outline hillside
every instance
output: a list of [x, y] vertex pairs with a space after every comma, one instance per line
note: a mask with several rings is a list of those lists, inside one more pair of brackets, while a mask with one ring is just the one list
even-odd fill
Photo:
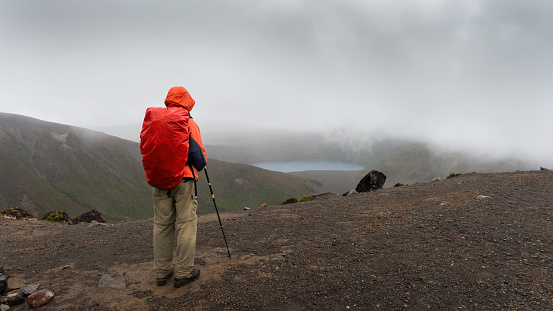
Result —
[[[196, 262], [202, 273], [197, 281], [176, 290], [170, 285], [156, 287], [152, 268], [152, 220], [121, 222], [105, 225], [63, 225], [45, 221], [0, 219], [0, 258], [13, 287], [35, 284], [55, 292], [56, 296], [43, 310], [316, 310], [458, 310], [553, 310], [553, 286], [549, 280], [553, 269], [553, 209], [553, 171], [532, 171], [494, 174], [467, 174], [444, 180], [385, 189], [346, 197], [330, 196], [308, 202], [221, 214], [232, 255], [228, 259], [217, 219], [214, 215], [199, 216]], [[125, 280], [125, 289], [98, 288], [99, 279], [106, 274]], [[28, 310], [24, 305], [11, 310]], [[45, 242], [56, 241], [56, 248]]]
[[444, 178], [451, 173], [461, 173], [478, 172], [483, 173], [538, 169], [539, 165], [533, 165], [517, 159], [475, 155], [465, 152], [446, 149], [426, 143], [408, 140], [390, 139], [375, 137], [371, 140], [360, 137], [341, 140], [335, 137], [312, 133], [299, 134], [285, 133], [274, 134], [261, 132], [257, 136], [253, 136], [237, 141], [232, 144], [210, 146], [211, 152], [216, 158], [226, 161], [251, 164], [262, 162], [271, 162], [299, 160], [322, 161], [332, 161], [353, 163], [365, 167], [362, 171], [355, 173], [346, 171], [342, 172], [329, 171], [303, 172], [293, 172], [294, 175], [317, 180], [323, 185], [319, 189], [337, 193], [355, 188], [357, 182], [371, 170], [377, 170], [383, 172], [387, 177], [385, 187], [392, 187], [395, 183], [409, 184], [430, 181], [437, 177]]
[[140, 155], [137, 148], [137, 144], [104, 134], [70, 126], [46, 122], [18, 115], [0, 114], [0, 143], [2, 147], [0, 151], [0, 209], [11, 207], [21, 207], [40, 217], [50, 210], [66, 210], [73, 218], [92, 209], [98, 210], [110, 220], [119, 220], [125, 217], [140, 219], [151, 217], [151, 208], [148, 204], [150, 192], [140, 169]]
[[[0, 113], [0, 210], [12, 207], [20, 207], [41, 218], [46, 212], [63, 209], [72, 217], [76, 217], [85, 212], [94, 209], [101, 212], [107, 221], [117, 221], [126, 217], [133, 219], [144, 219], [152, 217], [151, 188], [146, 182], [143, 173], [138, 143], [81, 128], [47, 122], [22, 116]], [[246, 206], [257, 207], [264, 203], [269, 204], [278, 204], [288, 197], [305, 195], [311, 192], [313, 184], [307, 180], [286, 174], [272, 172], [246, 165], [222, 162], [209, 158], [208, 169], [218, 205], [222, 211], [241, 209]], [[213, 203], [203, 172], [198, 186], [199, 194], [199, 214], [214, 212]]]
[[[539, 169], [540, 163], [532, 163], [514, 158], [496, 156], [489, 154], [478, 154], [471, 150], [464, 149], [452, 150], [421, 141], [393, 138], [377, 133], [353, 133], [346, 131], [340, 131], [313, 133], [307, 132], [292, 132], [271, 130], [233, 131], [231, 135], [227, 132], [221, 132], [207, 126], [204, 131], [206, 144], [211, 157], [228, 162], [250, 164], [265, 162], [298, 161], [330, 161], [352, 163], [365, 168], [357, 173], [350, 171], [309, 171], [293, 172], [297, 176], [315, 180], [321, 184], [315, 186], [315, 194], [326, 192], [342, 193], [355, 187], [358, 181], [371, 170], [382, 171], [387, 177], [386, 187], [392, 187], [395, 183], [409, 184], [430, 181], [437, 177], [444, 178], [452, 173], [461, 173], [478, 172], [483, 173]], [[140, 125], [129, 125], [102, 129], [113, 134], [137, 140], [138, 136], [131, 132], [140, 129]]]

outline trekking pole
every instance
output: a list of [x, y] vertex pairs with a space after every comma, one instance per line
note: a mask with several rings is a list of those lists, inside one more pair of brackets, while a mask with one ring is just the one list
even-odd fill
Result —
[[231, 252], [230, 252], [226, 238], [221, 220], [218, 209], [216, 204], [215, 199], [212, 188], [209, 178], [206, 166], [204, 166], [204, 169], [206, 177], [208, 183], [212, 198], [214, 204], [218, 219], [219, 223], [223, 236], [227, 250], [227, 255], [228, 253], [229, 258], [231, 258]]

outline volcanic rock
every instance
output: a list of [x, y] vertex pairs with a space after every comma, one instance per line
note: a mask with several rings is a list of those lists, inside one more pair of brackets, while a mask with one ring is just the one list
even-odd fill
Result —
[[27, 298], [27, 302], [31, 307], [36, 308], [45, 304], [51, 301], [54, 297], [55, 296], [53, 292], [48, 290], [40, 290], [32, 294]]
[[101, 217], [101, 213], [95, 210], [91, 210], [91, 211], [84, 213], [78, 217], [74, 219], [74, 223], [89, 223], [93, 221], [95, 221], [101, 223], [106, 223], [106, 221]]
[[355, 189], [358, 192], [365, 192], [374, 191], [382, 188], [386, 180], [386, 176], [381, 172], [374, 170], [372, 170], [360, 181]]
[[1, 303], [7, 305], [11, 307], [14, 306], [24, 303], [25, 299], [24, 300], [24, 296], [19, 293], [15, 292], [13, 292], [4, 297], [2, 297], [2, 299]]
[[3, 295], [4, 292], [6, 288], [8, 280], [11, 277], [6, 275], [0, 274], [0, 296]]
[[25, 295], [23, 296], [28, 296], [37, 291], [40, 286], [40, 284], [31, 284], [27, 285], [21, 289], [20, 294]]

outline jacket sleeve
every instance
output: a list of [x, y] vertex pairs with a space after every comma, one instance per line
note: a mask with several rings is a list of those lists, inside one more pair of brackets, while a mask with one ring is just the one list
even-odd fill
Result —
[[202, 141], [201, 137], [200, 130], [196, 122], [192, 119], [190, 119], [189, 122], [189, 126], [190, 136], [199, 144], [206, 159], [207, 161], [207, 154]]
[[[191, 118], [190, 118], [188, 122], [189, 130], [189, 134], [199, 145], [202, 150], [207, 163], [207, 154], [204, 147], [201, 137], [200, 130], [196, 122]], [[191, 177], [195, 176], [196, 180], [198, 180], [198, 173], [194, 168], [194, 174], [192, 174], [192, 172], [188, 166], [185, 173], [185, 177]]]

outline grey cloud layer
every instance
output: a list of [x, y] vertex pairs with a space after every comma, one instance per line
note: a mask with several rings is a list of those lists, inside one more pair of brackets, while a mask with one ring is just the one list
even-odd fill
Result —
[[549, 120], [553, 114], [550, 86], [553, 76], [552, 42], [549, 38], [553, 28], [553, 4], [547, 1], [406, 1], [203, 1], [199, 2], [103, 1], [86, 2], [13, 0], [2, 2], [0, 13], [0, 34], [3, 45], [0, 55], [0, 110], [76, 125], [137, 123], [146, 107], [161, 104], [168, 87], [183, 84], [197, 100], [196, 118], [217, 122], [239, 117], [241, 126], [277, 127], [292, 124], [301, 129], [351, 128], [368, 131], [378, 129], [394, 136], [414, 136], [452, 145], [462, 144], [508, 152], [521, 148], [544, 158], [553, 152], [553, 145], [540, 143], [552, 129]]

